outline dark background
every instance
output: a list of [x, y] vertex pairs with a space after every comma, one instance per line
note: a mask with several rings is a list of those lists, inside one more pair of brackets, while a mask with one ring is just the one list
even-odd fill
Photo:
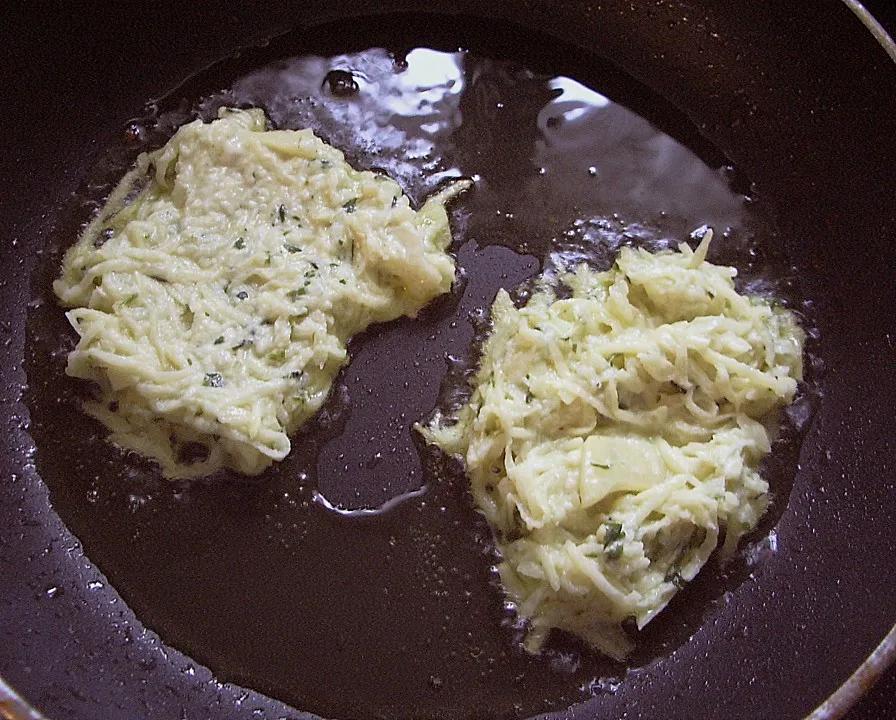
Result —
[[[860, 704], [847, 716], [847, 720], [873, 720], [896, 717], [896, 667], [891, 667]], [[896, 2], [892, 0], [867, 0], [864, 4], [892, 36], [896, 36]]]
[[[875, 720], [896, 717], [896, 667], [891, 667], [888, 671], [866, 696], [864, 700], [847, 715], [847, 720]], [[896, 35], [896, 2], [892, 0], [866, 0], [865, 6], [878, 20], [892, 36]]]

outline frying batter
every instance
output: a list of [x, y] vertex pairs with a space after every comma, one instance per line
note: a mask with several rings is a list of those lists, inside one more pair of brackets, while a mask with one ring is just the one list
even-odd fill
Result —
[[777, 428], [777, 411], [793, 400], [802, 371], [803, 334], [793, 314], [761, 298], [740, 295], [734, 287], [735, 270], [705, 261], [710, 231], [695, 252], [683, 243], [678, 251], [655, 254], [624, 247], [611, 270], [598, 273], [583, 265], [559, 278], [572, 295], [560, 300], [551, 286], [542, 286], [522, 309], [515, 307], [506, 291], [499, 292], [491, 311], [493, 325], [484, 347], [471, 398], [454, 421], [438, 416], [423, 432], [429, 441], [464, 458], [475, 501], [493, 528], [502, 558], [501, 579], [520, 616], [529, 619], [528, 649], [537, 650], [552, 627], [572, 632], [611, 657], [623, 658], [632, 647], [621, 623], [631, 617], [643, 628], [697, 574], [724, 535], [722, 553], [732, 553], [741, 537], [754, 527], [768, 506], [768, 485], [757, 469]]
[[414, 211], [397, 183], [382, 175], [354, 170], [339, 152], [307, 130], [267, 130], [263, 111], [221, 109], [219, 120], [206, 124], [198, 120], [182, 127], [162, 149], [142, 156], [68, 254], [54, 288], [81, 340], [68, 359], [67, 373], [97, 383], [97, 400], [86, 403], [86, 410], [109, 428], [111, 442], [155, 460], [168, 477], [204, 476], [226, 466], [253, 475], [290, 452], [289, 435], [320, 408], [339, 369], [347, 362], [346, 345], [350, 337], [372, 323], [415, 314], [434, 297], [451, 289], [455, 262], [445, 250], [451, 240], [444, 203], [469, 184], [457, 181]]

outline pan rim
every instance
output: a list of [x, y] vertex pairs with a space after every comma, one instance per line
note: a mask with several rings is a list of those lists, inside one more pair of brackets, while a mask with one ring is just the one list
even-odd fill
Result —
[[[837, 720], [845, 715], [875, 684], [891, 666], [896, 666], [896, 622], [880, 643], [853, 673], [827, 698], [804, 720]], [[896, 66], [896, 43], [887, 31], [868, 10], [860, 0], [842, 0], [869, 32]]]
[[[857, 704], [891, 666], [896, 666], [896, 622], [869, 655], [841, 685], [810, 713], [803, 720], [838, 720]], [[0, 720], [50, 720], [20, 694], [0, 674]], [[896, 65], [896, 41], [868, 10], [860, 0], [841, 0], [864, 26], [892, 62]]]
[[836, 720], [843, 717], [874, 685], [893, 663], [896, 658], [896, 625], [894, 625], [878, 646], [841, 686], [810, 714], [805, 720]]

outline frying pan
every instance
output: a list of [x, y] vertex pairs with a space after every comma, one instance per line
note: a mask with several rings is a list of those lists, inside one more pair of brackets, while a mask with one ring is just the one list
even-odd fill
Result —
[[[896, 394], [894, 277], [896, 130], [896, 70], [881, 44], [858, 19], [862, 8], [830, 0], [815, 3], [607, 2], [308, 2], [257, 5], [163, 2], [6, 12], [4, 82], [2, 304], [3, 481], [0, 485], [0, 672], [9, 685], [50, 718], [310, 718], [263, 693], [299, 704], [288, 678], [307, 678], [319, 688], [312, 710], [340, 717], [507, 717], [547, 711], [557, 718], [801, 718], [826, 701], [815, 717], [837, 717], [892, 659], [896, 610], [896, 454], [889, 431]], [[339, 51], [364, 44], [367, 27], [381, 44], [410, 42], [484, 46], [571, 74], [596, 72], [611, 90], [617, 82], [628, 103], [716, 166], [731, 162], [775, 211], [774, 255], [788, 258], [819, 335], [812, 348], [820, 393], [789, 484], [779, 485], [774, 516], [777, 550], [752, 567], [710, 569], [669, 608], [667, 618], [631, 668], [597, 666], [601, 678], [585, 698], [556, 692], [541, 704], [531, 699], [564, 681], [575, 684], [582, 653], [557, 651], [543, 662], [521, 658], [510, 649], [470, 651], [476, 638], [510, 637], [488, 569], [487, 531], [470, 507], [455, 467], [434, 457], [426, 491], [408, 498], [389, 519], [327, 514], [327, 530], [304, 535], [288, 498], [305, 499], [304, 476], [276, 473], [267, 481], [167, 486], [141, 470], [124, 472], [93, 427], [76, 414], [72, 388], [59, 373], [66, 341], [45, 295], [56, 241], [74, 230], [89, 208], [70, 199], [149, 100], [162, 97], [169, 105], [229, 86], [235, 67], [291, 28], [309, 43]], [[373, 331], [360, 346], [348, 375], [358, 377], [347, 406], [318, 421], [316, 437], [329, 441], [350, 426], [345, 453], [400, 417], [402, 408], [385, 402], [407, 378], [419, 406], [434, 407], [445, 343], [469, 336], [436, 337], [452, 307], [450, 298], [418, 322]], [[511, 285], [534, 270], [534, 263], [510, 272], [511, 252], [474, 246], [459, 257], [471, 274]], [[322, 570], [300, 582], [275, 560], [302, 551], [338, 567], [360, 557], [354, 578]], [[0, 687], [0, 713], [13, 718], [38, 716], [21, 698]], [[419, 486], [423, 472], [408, 453], [395, 466]], [[453, 220], [461, 240], [475, 223], [460, 210]], [[309, 435], [296, 452], [299, 459], [319, 452]], [[505, 667], [521, 667], [517, 686], [500, 673]], [[295, 610], [313, 601], [319, 612], [311, 619]], [[364, 489], [375, 499], [395, 488]], [[278, 635], [297, 643], [285, 654]], [[364, 400], [363, 385], [382, 401]]]

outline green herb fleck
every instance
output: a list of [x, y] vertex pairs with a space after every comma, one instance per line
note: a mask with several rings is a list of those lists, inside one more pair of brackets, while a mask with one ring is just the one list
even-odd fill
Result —
[[248, 294], [246, 291], [242, 290], [236, 293], [236, 297], [241, 300], [244, 300], [248, 298]]
[[114, 237], [115, 233], [114, 229], [110, 227], [106, 227], [99, 234], [94, 237], [93, 242], [94, 248], [101, 248], [106, 242]]
[[596, 462], [592, 462], [591, 465], [605, 470], [609, 470], [612, 466], [609, 464], [604, 464]]
[[295, 290], [290, 291], [287, 295], [288, 299], [295, 301], [300, 297], [306, 294], [307, 290], [306, 286]]
[[278, 208], [277, 212], [278, 218], [280, 223], [284, 223], [286, 215], [285, 207], [282, 203]]
[[618, 559], [622, 555], [624, 548], [624, 544], [622, 540], [617, 540], [605, 546], [604, 551], [608, 559]]
[[129, 306], [133, 304], [136, 300], [138, 298], [138, 294], [134, 293], [136, 294], [132, 294], [122, 301], [122, 306]]
[[605, 547], [615, 541], [623, 539], [625, 535], [621, 522], [609, 521], [604, 524], [604, 545]]
[[357, 198], [348, 201], [342, 206], [346, 213], [352, 213], [356, 211], [356, 206]]
[[223, 344], [224, 340], [224, 336], [220, 336], [215, 339], [214, 344], [216, 345]]
[[291, 244], [285, 243], [284, 248], [291, 254], [299, 253], [302, 252], [302, 248]]
[[206, 373], [202, 382], [203, 386], [210, 387], [219, 388], [223, 386], [224, 382], [222, 375], [219, 373], [214, 372], [212, 373]]
[[240, 237], [234, 242], [233, 247], [240, 250], [245, 248], [245, 242], [244, 238]]
[[179, 154], [177, 154], [167, 166], [164, 175], [164, 181], [169, 187], [173, 185], [176, 179], [177, 165], [179, 158]]
[[604, 524], [604, 552], [609, 559], [617, 559], [622, 555], [624, 548], [625, 533], [620, 522], [610, 521]]
[[341, 278], [339, 281], [340, 284], [345, 285], [347, 284], [347, 280], [345, 278]]
[[686, 583], [680, 572], [680, 570], [677, 566], [673, 565], [668, 570], [664, 578], [664, 582], [671, 582], [677, 589], [681, 589], [685, 587]]

